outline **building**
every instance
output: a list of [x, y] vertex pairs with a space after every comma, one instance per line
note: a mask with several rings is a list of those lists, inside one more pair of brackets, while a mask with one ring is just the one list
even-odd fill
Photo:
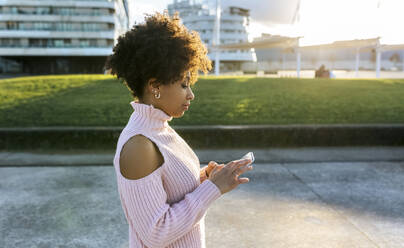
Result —
[[40, 0], [0, 0], [0, 73], [11, 74], [58, 74], [81, 73], [103, 73], [103, 66], [107, 56], [111, 54], [114, 42], [118, 36], [128, 30], [129, 24], [128, 15], [128, 6], [126, 0], [68, 0], [62, 1]]
[[[215, 12], [209, 9], [206, 4], [196, 1], [182, 0], [174, 0], [174, 3], [168, 5], [168, 14], [173, 15], [177, 10], [183, 23], [188, 29], [198, 31], [202, 41], [207, 45], [209, 58], [214, 62], [215, 54], [211, 48], [214, 38]], [[247, 28], [249, 24], [249, 10], [236, 7], [228, 7], [221, 12], [220, 31], [220, 44], [224, 44], [244, 42], [248, 42], [248, 37]], [[229, 71], [239, 71], [243, 62], [250, 62], [254, 61], [254, 52], [250, 49], [235, 49], [231, 50], [221, 51], [219, 55], [220, 63], [220, 71], [224, 72]]]
[[[301, 53], [301, 70], [316, 70], [323, 64], [327, 69], [336, 70], [374, 70], [376, 67], [376, 46], [363, 47], [357, 51], [354, 45], [342, 47], [337, 45], [341, 43], [352, 43], [352, 41], [337, 41], [330, 44], [323, 44], [311, 46], [302, 46], [299, 48]], [[242, 68], [245, 71], [258, 69], [267, 72], [274, 72], [280, 70], [295, 70], [297, 66], [296, 57], [296, 52], [292, 49], [286, 49], [279, 47], [255, 49], [258, 65], [250, 63], [245, 63]], [[380, 44], [381, 49], [380, 66], [380, 70], [399, 71], [404, 70], [404, 45], [397, 46], [385, 45]], [[288, 38], [288, 37], [266, 34], [262, 34], [262, 36], [254, 39], [254, 42], [277, 38]], [[358, 57], [358, 65], [356, 63], [357, 55]]]

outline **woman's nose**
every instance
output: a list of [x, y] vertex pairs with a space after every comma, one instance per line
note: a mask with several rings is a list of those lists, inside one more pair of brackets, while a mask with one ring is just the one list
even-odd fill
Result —
[[189, 88], [188, 99], [193, 100], [194, 98], [195, 97], [191, 88]]

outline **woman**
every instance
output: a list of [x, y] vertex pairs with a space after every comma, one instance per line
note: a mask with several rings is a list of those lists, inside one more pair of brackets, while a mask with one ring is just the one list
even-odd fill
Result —
[[251, 160], [237, 160], [224, 165], [211, 161], [208, 166], [200, 169], [199, 159], [188, 145], [167, 123], [174, 118], [180, 118], [189, 107], [194, 95], [190, 86], [196, 82], [198, 70], [206, 72], [211, 69], [211, 62], [206, 55], [207, 51], [196, 32], [190, 32], [181, 24], [177, 14], [171, 17], [166, 14], [157, 13], [145, 17], [145, 23], [137, 25], [120, 37], [113, 50], [113, 54], [108, 57], [105, 68], [118, 77], [123, 79], [135, 100], [131, 102], [134, 111], [118, 140], [114, 163], [121, 203], [129, 226], [129, 247], [205, 247], [204, 219], [208, 207], [223, 194], [232, 190], [240, 184], [248, 182], [248, 178], [238, 178], [239, 175], [251, 169], [247, 164]]

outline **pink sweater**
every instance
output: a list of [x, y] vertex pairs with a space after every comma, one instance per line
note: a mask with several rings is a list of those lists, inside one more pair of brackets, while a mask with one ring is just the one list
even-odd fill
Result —
[[[130, 102], [134, 110], [127, 124], [121, 133], [118, 141], [115, 156], [113, 161], [117, 178], [118, 189], [123, 210], [129, 225], [129, 248], [147, 247], [152, 248], [164, 247], [205, 248], [205, 227], [204, 220], [208, 207], [222, 195], [219, 189], [211, 180], [200, 181], [200, 165], [198, 157], [188, 145], [167, 123], [173, 119], [162, 110], [156, 108], [152, 105], [148, 105], [137, 102]], [[156, 144], [164, 158], [164, 163], [157, 169], [147, 176], [136, 180], [126, 179], [120, 172], [119, 161], [121, 149], [128, 139], [137, 134], [141, 134], [148, 138]]]

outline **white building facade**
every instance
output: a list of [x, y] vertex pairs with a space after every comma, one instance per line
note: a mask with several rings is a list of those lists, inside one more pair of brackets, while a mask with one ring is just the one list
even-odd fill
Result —
[[129, 27], [127, 0], [70, 0], [62, 1], [40, 0], [0, 0], [0, 73], [45, 74], [92, 73], [103, 73], [103, 66], [107, 56], [111, 54], [114, 43], [119, 35], [125, 32]]
[[[200, 35], [201, 39], [208, 48], [208, 56], [214, 63], [215, 57], [214, 51], [211, 47], [215, 38], [214, 34], [215, 18], [215, 12], [209, 9], [206, 4], [197, 1], [183, 0], [175, 0], [173, 3], [168, 5], [168, 11], [171, 16], [177, 11], [178, 11], [183, 23], [188, 29], [197, 31]], [[228, 7], [221, 12], [220, 29], [220, 44], [224, 44], [244, 42], [248, 42], [248, 37], [247, 28], [249, 24], [249, 10], [236, 7]], [[254, 52], [250, 49], [243, 50], [239, 49], [232, 50], [220, 51], [219, 55], [220, 63], [220, 71], [223, 72], [240, 70], [242, 63], [254, 61]]]
[[[356, 68], [356, 54], [358, 54], [358, 70], [370, 71], [376, 69], [376, 60], [377, 56], [375, 47], [365, 47], [357, 51], [356, 47], [332, 48], [322, 48], [320, 44], [309, 49], [302, 47], [301, 52], [301, 59], [300, 66], [302, 70], [316, 70], [322, 65], [331, 70], [341, 70], [354, 71]], [[257, 63], [246, 63], [242, 65], [242, 71], [254, 73], [257, 71], [263, 71], [269, 73], [274, 73], [280, 70], [297, 70], [296, 52], [292, 49], [274, 48], [256, 48]], [[381, 51], [380, 62], [382, 71], [404, 71], [404, 50], [400, 48]], [[264, 40], [275, 36], [268, 34], [262, 34], [262, 36], [253, 40], [255, 41]]]

